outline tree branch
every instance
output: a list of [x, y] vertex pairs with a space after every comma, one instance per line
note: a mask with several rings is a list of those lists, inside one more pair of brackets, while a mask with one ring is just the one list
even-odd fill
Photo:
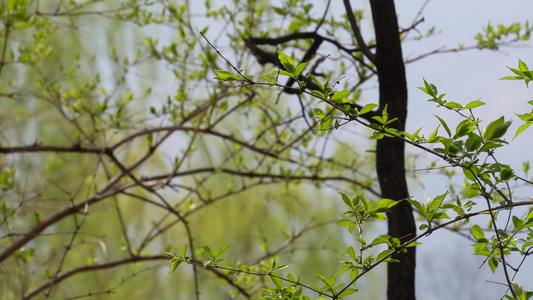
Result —
[[358, 44], [362, 52], [371, 62], [375, 62], [375, 56], [370, 50], [363, 38], [361, 34], [360, 29], [355, 19], [354, 12], [351, 6], [350, 1], [351, 0], [343, 0], [343, 1], [345, 8], [346, 14], [350, 23], [352, 30], [353, 31]]

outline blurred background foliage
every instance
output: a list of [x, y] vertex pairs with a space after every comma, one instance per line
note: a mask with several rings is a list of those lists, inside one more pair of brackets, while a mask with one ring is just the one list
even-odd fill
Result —
[[[331, 274], [339, 269], [342, 250], [352, 241], [334, 223], [340, 212], [338, 191], [365, 193], [364, 186], [372, 186], [372, 155], [363, 154], [350, 138], [333, 136], [317, 141], [307, 130], [301, 110], [292, 96], [279, 96], [280, 90], [266, 88], [227, 87], [213, 80], [215, 68], [227, 69], [228, 65], [208, 45], [199, 34], [202, 29], [220, 51], [240, 69], [264, 72], [276, 69], [266, 66], [260, 71], [243, 44], [242, 36], [286, 33], [315, 26], [322, 16], [309, 13], [312, 1], [287, 1], [273, 11], [270, 1], [233, 1], [223, 4], [177, 1], [9, 1], [1, 2], [0, 127], [0, 146], [5, 147], [52, 147], [42, 151], [20, 151], [0, 156], [3, 183], [0, 199], [0, 248], [2, 252], [48, 219], [54, 221], [0, 263], [0, 288], [2, 300], [30, 296], [35, 287], [44, 287], [37, 293], [55, 299], [82, 297], [125, 299], [165, 299], [194, 297], [194, 281], [191, 267], [184, 267], [173, 276], [168, 275], [168, 259], [161, 256], [162, 251], [176, 252], [193, 239], [198, 260], [203, 257], [198, 245], [208, 245], [214, 249], [227, 245], [232, 246], [225, 254], [225, 264], [253, 264], [274, 259], [293, 265], [291, 272], [305, 280], [316, 281], [312, 273]], [[213, 273], [199, 271], [200, 292], [205, 299], [220, 299], [237, 295], [234, 289], [211, 278]], [[253, 292], [267, 279], [242, 276]], [[82, 208], [55, 221], [56, 214], [78, 204]], [[330, 30], [347, 22], [326, 19]], [[80, 272], [59, 282], [57, 277], [85, 268]], [[120, 168], [137, 163], [130, 176]], [[105, 149], [123, 140], [108, 157]], [[102, 199], [84, 206], [85, 201], [106, 194]], [[298, 54], [298, 43], [286, 46]], [[167, 205], [180, 212], [181, 218], [172, 213]], [[113, 266], [94, 271], [91, 267], [109, 265]], [[159, 130], [174, 125], [178, 130]], [[246, 146], [264, 149], [263, 154]], [[324, 72], [329, 78], [339, 74]], [[91, 154], [78, 149], [94, 149]], [[368, 276], [366, 284], [376, 279]], [[304, 98], [306, 108], [311, 101]]]

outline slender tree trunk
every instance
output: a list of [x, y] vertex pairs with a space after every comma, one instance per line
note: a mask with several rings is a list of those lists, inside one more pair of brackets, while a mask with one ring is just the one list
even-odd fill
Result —
[[[378, 71], [379, 85], [379, 106], [382, 111], [386, 104], [389, 118], [399, 118], [390, 126], [404, 131], [407, 113], [407, 93], [406, 80], [398, 25], [394, 2], [393, 0], [370, 0], [376, 38], [376, 48], [375, 63]], [[409, 196], [405, 175], [404, 158], [404, 143], [398, 139], [384, 138], [377, 141], [376, 158], [376, 168], [383, 197], [396, 200], [404, 199]], [[387, 272], [388, 276], [387, 296], [389, 300], [407, 300], [415, 299], [415, 269], [416, 263], [415, 248], [413, 247], [406, 253], [396, 254], [392, 257], [401, 261], [397, 263], [389, 263]], [[396, 237], [403, 241], [413, 237], [417, 233], [411, 205], [406, 201], [402, 201], [387, 214], [388, 219], [389, 235]]]

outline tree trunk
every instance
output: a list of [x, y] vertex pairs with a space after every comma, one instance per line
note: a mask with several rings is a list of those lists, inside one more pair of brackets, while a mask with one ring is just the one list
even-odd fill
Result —
[[[389, 118], [399, 118], [390, 126], [404, 131], [407, 112], [407, 93], [406, 80], [397, 17], [393, 0], [370, 0], [376, 38], [376, 46], [375, 63], [378, 71], [379, 85], [379, 107], [382, 111], [386, 104]], [[404, 158], [404, 143], [400, 140], [385, 137], [377, 142], [376, 155], [376, 168], [383, 197], [396, 200], [404, 199], [409, 196], [405, 175]], [[415, 269], [416, 263], [415, 248], [411, 247], [407, 253], [397, 253], [392, 257], [401, 261], [397, 263], [389, 263], [387, 271], [388, 280], [387, 295], [389, 300], [407, 300], [415, 299]], [[402, 242], [416, 236], [416, 228], [411, 205], [406, 201], [402, 201], [387, 214], [388, 220], [388, 233], [393, 237], [399, 238]]]

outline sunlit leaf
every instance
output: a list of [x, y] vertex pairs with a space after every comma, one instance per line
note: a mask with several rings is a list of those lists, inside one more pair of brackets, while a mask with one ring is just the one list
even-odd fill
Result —
[[464, 106], [465, 109], [470, 109], [478, 107], [485, 105], [485, 103], [481, 101], [477, 100], [475, 100], [469, 103]]
[[471, 233], [476, 240], [479, 240], [485, 238], [484, 233], [480, 226], [476, 224], [477, 225], [473, 225], [471, 229]]
[[275, 273], [271, 273], [269, 276], [271, 280], [278, 288], [282, 288], [283, 284], [283, 282], [281, 278], [278, 277], [280, 276]]
[[340, 91], [338, 92], [337, 92], [330, 98], [332, 101], [339, 102], [344, 98], [350, 94], [352, 92], [346, 91]]
[[379, 106], [376, 104], [371, 103], [366, 105], [359, 111], [359, 115], [362, 115], [367, 113], [371, 111], [375, 108]]
[[231, 72], [226, 71], [222, 70], [218, 70], [214, 69], [218, 76], [217, 76], [213, 78], [218, 80], [225, 81], [239, 81], [243, 80], [240, 76], [232, 74]]
[[278, 51], [278, 58], [282, 64], [288, 72], [293, 73], [295, 72], [295, 64], [293, 60], [288, 56], [283, 53], [284, 52]]

